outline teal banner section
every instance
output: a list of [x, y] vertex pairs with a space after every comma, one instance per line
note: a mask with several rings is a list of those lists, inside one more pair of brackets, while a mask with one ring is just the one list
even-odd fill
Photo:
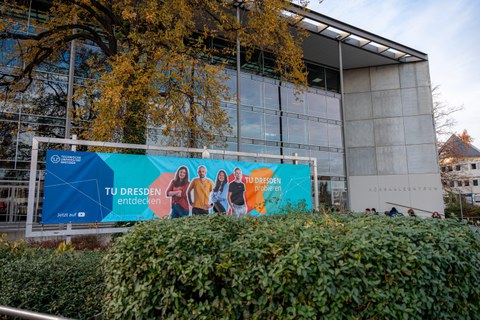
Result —
[[235, 216], [251, 215], [256, 216], [283, 213], [282, 208], [288, 204], [302, 203], [308, 211], [312, 206], [312, 196], [309, 166], [284, 164], [240, 162], [231, 161], [138, 155], [48, 150], [47, 157], [42, 222], [46, 224], [76, 222], [80, 223], [103, 222], [139, 221], [167, 217], [175, 218], [193, 215], [211, 214], [216, 212]]

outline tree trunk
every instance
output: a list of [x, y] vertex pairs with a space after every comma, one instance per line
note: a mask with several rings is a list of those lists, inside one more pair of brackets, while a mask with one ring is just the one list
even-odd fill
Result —
[[[147, 117], [145, 107], [145, 102], [141, 101], [135, 101], [130, 105], [126, 115], [124, 124], [123, 133], [123, 137], [122, 139], [123, 143], [128, 143], [145, 145], [146, 143], [147, 132], [146, 121]], [[130, 149], [128, 153], [135, 154], [145, 154], [145, 150], [141, 149]]]

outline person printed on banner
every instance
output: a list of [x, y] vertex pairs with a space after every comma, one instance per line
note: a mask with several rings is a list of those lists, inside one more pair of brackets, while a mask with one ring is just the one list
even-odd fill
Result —
[[177, 169], [174, 179], [170, 183], [168, 189], [167, 187], [166, 196], [171, 198], [171, 209], [170, 218], [180, 218], [189, 215], [189, 204], [187, 198], [187, 189], [190, 183], [189, 178], [188, 170], [186, 166], [182, 166]]
[[228, 198], [228, 180], [226, 172], [224, 170], [220, 170], [217, 174], [215, 185], [212, 193], [211, 200], [213, 204], [213, 208], [214, 212], [219, 213], [227, 213], [229, 208], [228, 201], [227, 196]]
[[247, 212], [247, 208], [245, 198], [245, 193], [246, 189], [244, 184], [242, 181], [242, 177], [243, 175], [241, 169], [237, 167], [234, 171], [235, 180], [229, 184], [228, 193], [228, 201], [231, 210], [231, 214], [236, 217], [244, 216]]
[[[192, 206], [192, 215], [208, 215], [210, 209], [214, 206], [209, 201], [210, 199], [210, 195], [214, 188], [214, 184], [212, 180], [206, 177], [207, 171], [206, 167], [202, 165], [198, 167], [198, 178], [194, 178], [191, 183], [187, 191], [187, 196], [189, 204]], [[193, 195], [194, 197], [192, 202], [191, 193], [193, 189]]]

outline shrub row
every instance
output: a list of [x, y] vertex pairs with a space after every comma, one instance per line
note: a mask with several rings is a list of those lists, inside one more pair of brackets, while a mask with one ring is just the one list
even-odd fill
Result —
[[[87, 250], [106, 249], [109, 245], [109, 241], [105, 237], [101, 237], [101, 235], [82, 235], [78, 236], [73, 236], [71, 240], [71, 245], [74, 250]], [[58, 239], [34, 241], [29, 241], [25, 244], [29, 247], [37, 248], [54, 249], [58, 248], [61, 243], [65, 241], [63, 238], [58, 238]]]
[[100, 267], [104, 252], [96, 251], [69, 251], [59, 254], [47, 249], [32, 249], [18, 243], [9, 245], [5, 242], [0, 242], [0, 305], [14, 307], [28, 310], [78, 319], [88, 319], [101, 312], [104, 301], [104, 288], [103, 273]]
[[256, 218], [234, 219], [223, 216], [201, 217], [155, 221], [139, 224], [127, 235], [117, 241], [105, 260], [107, 302], [104, 315], [109, 319], [304, 319], [479, 319], [480, 310], [480, 237], [471, 228], [446, 220], [398, 219], [379, 216], [352, 216], [290, 215]]

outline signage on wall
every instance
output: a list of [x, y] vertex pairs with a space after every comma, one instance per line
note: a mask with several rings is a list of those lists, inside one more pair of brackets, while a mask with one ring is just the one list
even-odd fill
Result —
[[420, 185], [416, 186], [408, 186], [410, 187], [404, 186], [399, 186], [391, 187], [393, 186], [385, 187], [378, 187], [369, 188], [368, 191], [371, 192], [400, 192], [421, 191], [435, 191], [439, 190], [439, 188], [425, 185]]
[[167, 217], [172, 214], [176, 216], [222, 212], [234, 215], [268, 215], [278, 213], [285, 204], [302, 201], [311, 209], [311, 186], [309, 166], [303, 165], [240, 162], [217, 160], [103, 153], [48, 150], [47, 155], [42, 220], [44, 224], [138, 221]]

